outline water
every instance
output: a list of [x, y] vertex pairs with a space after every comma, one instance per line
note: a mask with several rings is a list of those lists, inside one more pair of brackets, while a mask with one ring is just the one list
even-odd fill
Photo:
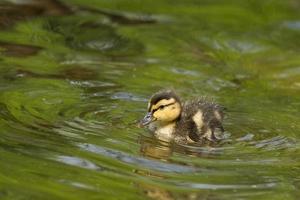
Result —
[[[282, 1], [205, 1], [130, 1], [90, 1], [73, 0], [62, 2], [53, 0], [37, 1], [25, 1], [1, 0], [0, 6], [0, 199], [170, 199], [300, 199], [300, 127], [299, 122], [300, 94], [300, 56], [299, 2], [294, 0]], [[218, 144], [210, 146], [168, 144], [155, 139], [145, 130], [137, 128], [135, 122], [145, 114], [148, 96], [162, 88], [176, 88], [183, 98], [188, 99], [201, 95], [210, 96], [228, 108], [225, 121], [226, 139]]]

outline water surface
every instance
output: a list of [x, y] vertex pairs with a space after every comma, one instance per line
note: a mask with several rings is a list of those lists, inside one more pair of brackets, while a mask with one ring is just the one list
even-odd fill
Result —
[[[0, 199], [170, 199], [300, 199], [300, 173], [300, 109], [300, 3], [294, 0], [254, 1], [166, 1], [135, 1], [115, 0], [111, 1], [81, 0], [58, 1], [54, 0], [26, 1], [1, 0], [0, 5]], [[228, 108], [225, 121], [226, 140], [214, 145], [173, 145], [156, 140], [145, 130], [136, 127], [135, 122], [143, 116], [146, 110], [147, 100], [152, 93], [163, 88], [175, 88], [186, 100], [202, 95], [211, 97]]]

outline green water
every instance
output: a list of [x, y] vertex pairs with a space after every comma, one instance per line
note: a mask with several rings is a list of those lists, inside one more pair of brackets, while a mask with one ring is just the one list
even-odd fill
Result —
[[[268, 0], [258, 1], [220, 0], [216, 1], [200, 0], [179, 1], [123, 0], [100, 1], [96, 0], [70, 0], [62, 2], [52, 0], [36, 1], [24, 1], [2, 0], [0, 4], [0, 200], [55, 199], [201, 199], [213, 200], [234, 199], [300, 199], [300, 3], [296, 0]], [[210, 96], [227, 108], [225, 121], [226, 139], [220, 143], [213, 146], [171, 145], [157, 141], [147, 131], [136, 127], [135, 122], [145, 114], [148, 97], [161, 88], [174, 88], [183, 98], [188, 99], [202, 95]]]

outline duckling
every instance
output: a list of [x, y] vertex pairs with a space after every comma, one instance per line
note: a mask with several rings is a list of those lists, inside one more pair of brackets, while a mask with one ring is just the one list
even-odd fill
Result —
[[222, 137], [224, 130], [222, 123], [224, 116], [223, 107], [204, 98], [200, 98], [193, 100], [182, 102], [176, 93], [171, 90], [164, 90], [156, 93], [151, 97], [148, 106], [148, 112], [140, 122], [140, 127], [148, 127], [149, 130], [153, 132], [158, 139], [170, 142], [170, 141], [174, 141], [177, 143], [188, 143], [201, 142], [206, 140], [213, 141], [213, 142], [218, 140]]

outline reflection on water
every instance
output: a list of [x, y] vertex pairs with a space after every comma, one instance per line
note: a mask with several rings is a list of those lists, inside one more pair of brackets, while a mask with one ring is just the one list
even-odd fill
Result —
[[89, 161], [82, 159], [74, 157], [64, 156], [60, 156], [55, 160], [58, 160], [59, 161], [67, 164], [76, 166], [92, 170], [96, 170], [101, 169], [98, 166]]
[[[299, 157], [300, 141], [299, 90], [300, 81], [299, 70], [299, 4], [294, 1], [222, 1], [214, 2], [201, 0], [188, 2], [178, 1], [143, 2], [111, 1], [6, 0], [0, 2], [0, 193], [0, 199], [165, 199], [299, 199]], [[224, 140], [216, 144], [177, 145], [156, 140], [148, 131], [136, 127], [136, 120], [141, 118], [150, 95], [161, 88], [175, 88], [186, 100], [200, 95], [211, 96], [227, 108], [224, 125], [226, 129]]]

